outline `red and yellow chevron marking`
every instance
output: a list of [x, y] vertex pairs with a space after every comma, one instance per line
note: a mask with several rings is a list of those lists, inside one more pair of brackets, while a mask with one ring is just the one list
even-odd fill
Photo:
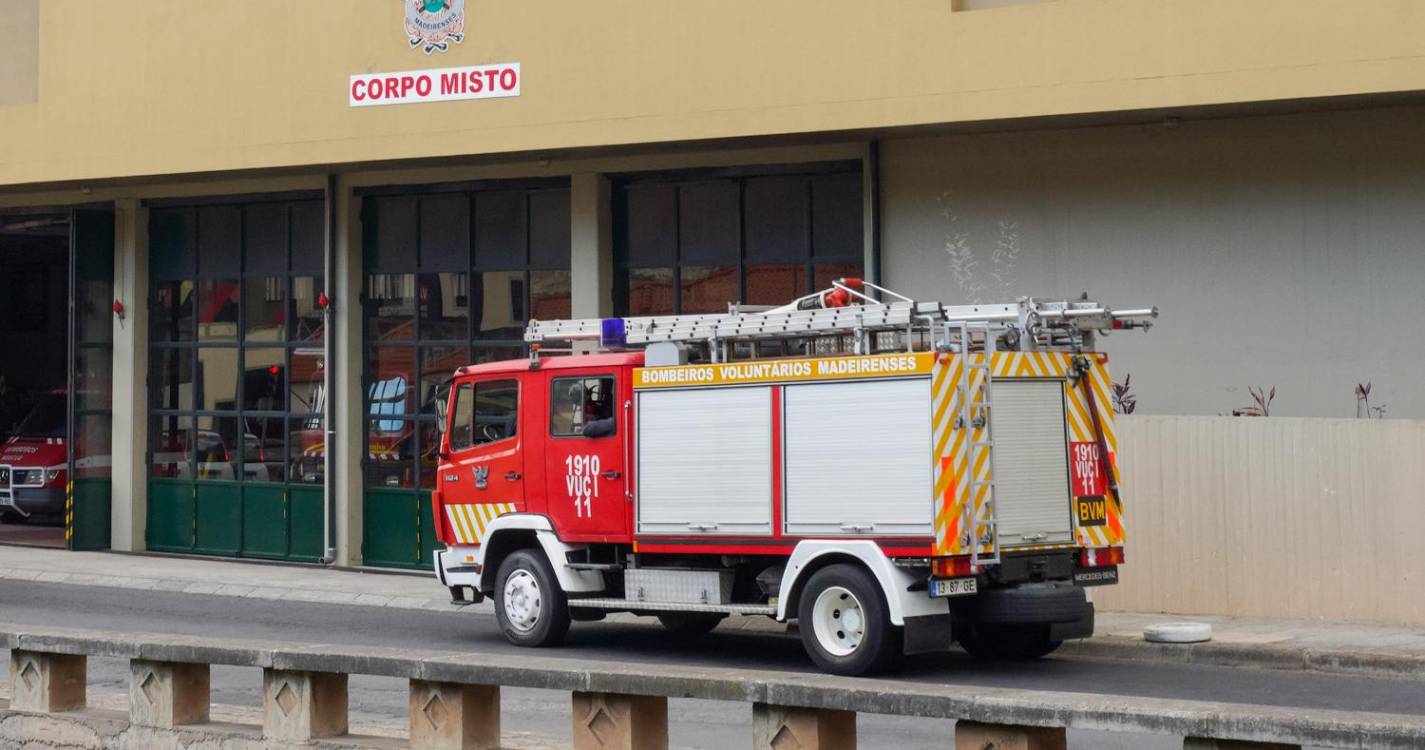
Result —
[[517, 511], [514, 503], [493, 503], [491, 504], [449, 504], [444, 506], [452, 529], [459, 544], [481, 544], [485, 536], [488, 525], [499, 516]]
[[[988, 517], [989, 487], [983, 487], [970, 498], [970, 477], [983, 481], [990, 479], [989, 451], [975, 451], [975, 465], [971, 466], [970, 442], [985, 439], [984, 429], [955, 427], [955, 417], [960, 414], [959, 389], [963, 357], [953, 353], [938, 356], [933, 373], [933, 388], [937, 515], [934, 552], [937, 556], [970, 554], [970, 541], [961, 526], [967, 504], [972, 508], [976, 539], [984, 538], [988, 528], [981, 522]], [[1082, 385], [1075, 385], [1068, 379], [1073, 370], [1073, 353], [1063, 352], [998, 352], [992, 355], [991, 368], [995, 380], [1023, 378], [1061, 378], [1065, 380], [1066, 418], [1071, 442], [1096, 442], [1092, 418]], [[1105, 354], [1086, 354], [1090, 358], [1089, 381], [1109, 452], [1108, 460], [1116, 469], [1118, 446], [1111, 398], [1111, 386]], [[1125, 535], [1121, 503], [1110, 491], [1106, 523], [1102, 526], [1076, 526], [1076, 538], [1080, 547], [1122, 546]], [[978, 402], [982, 370], [971, 370], [970, 392]], [[993, 552], [992, 544], [981, 545], [981, 552]], [[971, 353], [971, 357], [984, 357], [983, 353]]]
[[932, 401], [933, 451], [932, 456], [935, 476], [933, 497], [936, 503], [934, 553], [938, 556], [957, 554], [963, 508], [959, 483], [964, 474], [960, 469], [959, 457], [964, 443], [958, 436], [953, 444], [950, 437], [961, 432], [953, 428], [955, 417], [958, 412], [957, 391], [963, 365], [962, 358], [948, 353], [937, 354], [932, 370]]

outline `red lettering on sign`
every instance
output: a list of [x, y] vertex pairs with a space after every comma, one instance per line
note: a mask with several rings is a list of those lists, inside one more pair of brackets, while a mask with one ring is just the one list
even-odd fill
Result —
[[458, 73], [443, 73], [440, 78], [440, 91], [441, 95], [448, 95], [462, 93], [466, 92], [465, 78]]
[[510, 63], [435, 70], [423, 70], [355, 75], [349, 81], [348, 98], [351, 107], [436, 101], [520, 96], [520, 64]]
[[1101, 496], [1106, 494], [1106, 477], [1098, 444], [1091, 442], [1071, 442], [1070, 447], [1070, 458], [1072, 474], [1073, 495], [1077, 497]]

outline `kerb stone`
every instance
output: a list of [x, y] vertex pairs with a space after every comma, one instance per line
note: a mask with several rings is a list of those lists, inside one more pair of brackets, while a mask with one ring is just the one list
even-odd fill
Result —
[[262, 702], [263, 734], [265, 738], [282, 742], [306, 742], [313, 739], [341, 736], [348, 731], [348, 704], [347, 675], [343, 674], [265, 669]]
[[410, 680], [410, 747], [420, 750], [494, 750], [500, 747], [500, 690], [498, 686], [458, 684]]
[[753, 705], [753, 747], [757, 750], [856, 750], [857, 744], [856, 713], [848, 711], [786, 707], [758, 703]]
[[82, 709], [86, 706], [86, 679], [87, 657], [82, 655], [56, 654], [18, 650], [11, 650], [11, 677], [12, 695], [10, 703], [11, 710], [49, 713]]
[[956, 723], [955, 740], [955, 750], [1067, 750], [1066, 733], [1063, 728], [1054, 728], [985, 724], [966, 721]]
[[131, 665], [130, 694], [129, 698], [130, 720], [133, 725], [170, 729], [182, 725], [203, 723], [209, 720], [210, 698], [210, 667], [206, 664], [178, 663], [133, 659]]
[[1184, 740], [1184, 750], [1301, 750], [1301, 746], [1293, 744], [1269, 743], [1189, 737]]
[[668, 750], [667, 701], [665, 697], [583, 692], [572, 693], [572, 720], [573, 738], [572, 747], [576, 750]]

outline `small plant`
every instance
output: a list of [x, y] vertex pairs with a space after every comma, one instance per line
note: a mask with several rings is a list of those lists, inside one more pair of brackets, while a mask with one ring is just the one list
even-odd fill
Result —
[[1137, 396], [1131, 392], [1131, 372], [1124, 377], [1123, 383], [1113, 383], [1112, 386], [1114, 407], [1116, 412], [1122, 414], [1133, 414], [1136, 408]]
[[1372, 389], [1372, 382], [1358, 383], [1355, 387], [1355, 393], [1357, 404], [1357, 417], [1383, 419], [1386, 409], [1386, 405], [1371, 406], [1370, 397]]
[[1265, 417], [1270, 415], [1270, 406], [1276, 395], [1276, 389], [1273, 385], [1269, 389], [1253, 386], [1249, 386], [1248, 390], [1256, 404], [1252, 406], [1238, 408], [1233, 410], [1233, 416], [1254, 416]]

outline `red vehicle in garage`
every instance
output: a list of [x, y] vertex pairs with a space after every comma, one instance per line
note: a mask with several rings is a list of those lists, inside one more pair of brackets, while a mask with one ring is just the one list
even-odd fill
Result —
[[0, 513], [11, 517], [57, 520], [63, 517], [67, 476], [67, 447], [66, 443], [67, 397], [64, 389], [55, 389], [41, 396], [0, 448]]
[[[573, 620], [598, 619], [611, 610], [654, 616], [673, 632], [706, 632], [731, 614], [797, 620], [804, 648], [823, 671], [855, 675], [888, 668], [903, 654], [946, 650], [954, 640], [985, 658], [1035, 658], [1093, 632], [1094, 611], [1084, 587], [1116, 583], [1124, 538], [1106, 355], [1093, 350], [1099, 331], [1147, 326], [1156, 309], [1114, 310], [1085, 299], [952, 306], [911, 300], [875, 287], [888, 301], [869, 298], [870, 284], [851, 279], [777, 309], [735, 309], [726, 314], [529, 322], [530, 359], [472, 365], [455, 371], [433, 504], [439, 539], [434, 570], [456, 598], [493, 596], [498, 624], [512, 643], [534, 646], [558, 643]], [[549, 341], [601, 346], [605, 352], [548, 357], [538, 348]]]

